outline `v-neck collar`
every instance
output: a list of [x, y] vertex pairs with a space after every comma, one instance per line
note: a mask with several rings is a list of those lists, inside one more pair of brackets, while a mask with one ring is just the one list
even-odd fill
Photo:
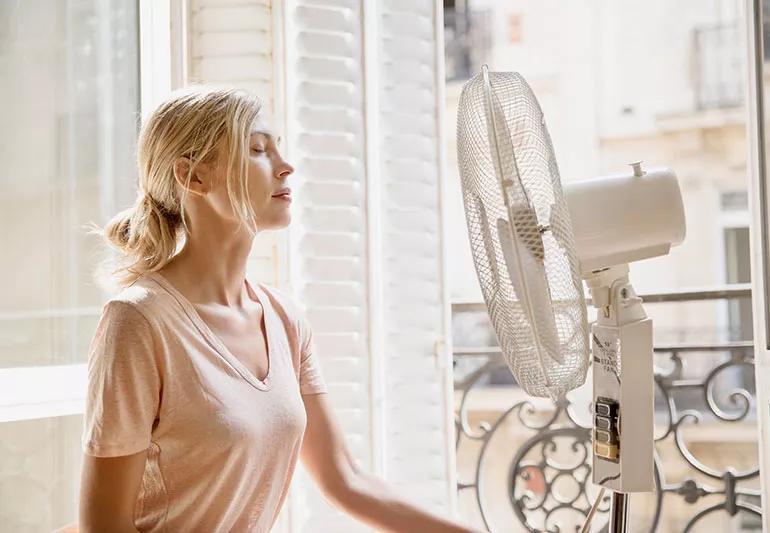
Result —
[[265, 326], [266, 355], [268, 362], [268, 373], [262, 381], [258, 378], [242, 363], [240, 359], [234, 356], [219, 337], [208, 326], [188, 299], [183, 295], [161, 274], [151, 271], [144, 273], [159, 284], [176, 299], [188, 316], [221, 357], [225, 359], [244, 379], [257, 389], [266, 391], [272, 389], [272, 379], [274, 363], [272, 356], [273, 339], [270, 338], [270, 321], [272, 320], [269, 300], [258, 285], [254, 286], [245, 278], [245, 284], [248, 292], [252, 293], [257, 300], [262, 305], [263, 313], [263, 319]]

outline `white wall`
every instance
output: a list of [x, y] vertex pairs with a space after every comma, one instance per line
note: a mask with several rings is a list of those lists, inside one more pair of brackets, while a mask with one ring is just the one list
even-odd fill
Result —
[[[601, 118], [601, 133], [603, 137], [655, 135], [658, 130], [656, 117], [662, 114], [694, 110], [695, 102], [693, 87], [695, 69], [692, 31], [696, 28], [714, 26], [720, 24], [739, 23], [739, 1], [728, 2], [696, 0], [683, 0], [675, 2], [656, 0], [645, 2], [603, 0], [595, 5], [598, 16], [598, 31], [601, 36], [598, 51], [601, 58], [599, 73], [601, 80], [595, 101]], [[623, 114], [623, 107], [632, 107], [632, 113]]]

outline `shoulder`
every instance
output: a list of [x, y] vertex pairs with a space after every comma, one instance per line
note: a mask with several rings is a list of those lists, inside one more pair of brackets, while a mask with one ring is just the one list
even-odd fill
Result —
[[289, 337], [297, 342], [301, 349], [308, 344], [311, 334], [311, 328], [301, 305], [298, 300], [290, 290], [277, 288], [265, 285], [260, 283], [259, 286], [269, 298], [272, 306], [284, 324]]
[[272, 304], [280, 312], [286, 315], [287, 318], [295, 322], [300, 321], [303, 314], [302, 308], [294, 294], [288, 289], [278, 288], [260, 283], [259, 286], [265, 294], [267, 294]]
[[119, 324], [151, 329], [155, 327], [159, 314], [154, 310], [158, 306], [162, 295], [158, 293], [148, 280], [140, 279], [109, 297], [102, 307], [102, 318]]
[[144, 284], [136, 283], [124, 288], [119, 292], [111, 297], [107, 302], [113, 302], [125, 304], [127, 306], [132, 306], [138, 310], [147, 306], [152, 299], [152, 291]]
[[157, 307], [157, 296], [153, 291], [135, 283], [118, 291], [109, 297], [103, 305], [89, 348], [89, 364], [133, 364], [137, 361], [153, 362], [158, 369], [166, 366], [163, 362], [168, 356], [166, 328], [163, 321], [162, 312]]
[[116, 307], [131, 308], [137, 313], [144, 315], [150, 323], [154, 324], [164, 316], [168, 316], [170, 311], [177, 307], [177, 303], [174, 297], [150, 275], [144, 275], [135, 280], [132, 284], [119, 289], [112, 294], [106, 304], [112, 305]]
[[111, 368], [116, 365], [131, 364], [139, 359], [145, 360], [154, 359], [158, 343], [157, 330], [152, 321], [152, 316], [144, 309], [142, 297], [134, 290], [122, 290], [104, 302], [89, 348], [89, 371], [99, 368]]

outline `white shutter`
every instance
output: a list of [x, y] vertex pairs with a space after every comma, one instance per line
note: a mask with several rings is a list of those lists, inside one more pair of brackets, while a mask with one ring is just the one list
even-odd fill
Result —
[[[188, 81], [230, 85], [248, 90], [258, 95], [263, 101], [263, 115], [278, 131], [283, 127], [281, 101], [278, 96], [282, 90], [280, 83], [280, 67], [274, 60], [278, 38], [275, 29], [275, 20], [270, 0], [190, 0], [188, 47], [190, 56], [188, 68]], [[247, 266], [248, 276], [271, 285], [282, 285], [287, 278], [285, 269], [287, 237], [286, 231], [270, 231], [257, 235]]]
[[441, 95], [443, 46], [436, 35], [443, 26], [437, 3], [432, 0], [383, 0], [377, 2], [379, 12], [379, 107], [380, 189], [382, 238], [384, 330], [386, 360], [385, 415], [385, 469], [388, 479], [419, 503], [437, 509], [448, 509], [454, 500], [454, 450], [450, 400], [452, 388], [448, 349], [449, 309], [444, 280], [440, 170], [443, 156], [438, 117], [443, 104]]
[[[361, 59], [362, 31], [360, 6], [356, 1], [289, 1], [286, 10], [286, 39], [287, 117], [290, 161], [298, 168], [293, 187], [297, 191], [290, 239], [295, 289], [312, 325], [331, 399], [352, 453], [365, 469], [372, 463], [369, 338], [369, 265], [367, 254], [366, 179], [363, 74]], [[333, 532], [365, 530], [361, 526], [324, 503], [316, 488], [307, 485], [302, 510], [295, 514], [294, 531]]]
[[272, 16], [269, 1], [245, 0], [234, 2], [219, 0], [192, 0], [191, 25], [192, 32], [190, 46], [191, 57], [190, 66], [190, 80], [234, 85], [254, 92], [264, 99], [265, 110], [272, 116], [273, 80]]
[[[440, 172], [442, 156], [439, 117], [443, 82], [440, 7], [432, 1], [412, 1], [299, 0], [286, 3], [286, 93], [290, 159], [298, 167], [297, 192], [291, 234], [292, 280], [315, 331], [322, 367], [350, 449], [363, 468], [382, 476], [423, 507], [450, 508], [455, 495], [451, 410], [451, 383], [448, 364], [448, 301], [444, 283]], [[357, 531], [365, 529], [325, 504], [315, 488], [305, 487], [293, 516], [292, 531]]]

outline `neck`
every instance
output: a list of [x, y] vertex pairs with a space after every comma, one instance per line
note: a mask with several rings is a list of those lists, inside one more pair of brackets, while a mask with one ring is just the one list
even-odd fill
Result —
[[175, 284], [192, 303], [215, 304], [238, 308], [243, 306], [244, 284], [247, 261], [254, 240], [245, 228], [237, 231], [232, 228], [215, 227], [195, 228], [191, 227], [191, 235], [182, 249], [160, 272]]

